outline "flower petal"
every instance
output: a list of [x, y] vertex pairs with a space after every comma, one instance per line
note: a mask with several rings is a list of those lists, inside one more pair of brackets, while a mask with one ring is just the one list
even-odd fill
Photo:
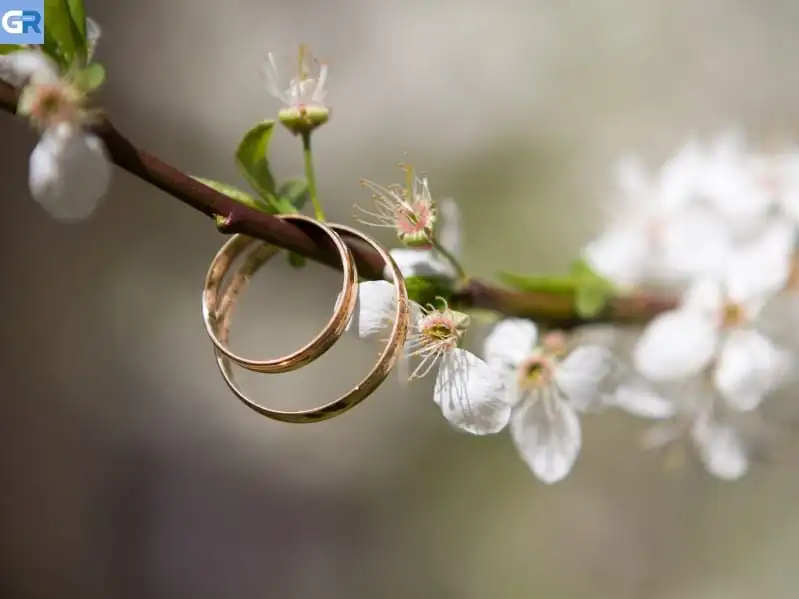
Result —
[[0, 55], [0, 79], [14, 86], [19, 87], [29, 82], [40, 85], [56, 83], [59, 79], [59, 70], [57, 66], [48, 56], [37, 50], [20, 50], [4, 55]]
[[652, 270], [653, 260], [651, 240], [647, 232], [633, 224], [623, 227], [618, 227], [602, 235], [587, 245], [583, 251], [583, 258], [594, 271], [620, 286], [633, 286], [642, 282]]
[[[404, 248], [390, 250], [390, 254], [395, 261], [404, 277], [416, 276], [456, 278], [456, 274], [450, 263], [444, 259], [439, 257], [430, 250], [413, 249]], [[392, 274], [387, 268], [384, 272], [385, 279], [393, 280]]]
[[675, 402], [658, 393], [643, 381], [633, 380], [620, 385], [613, 396], [612, 403], [618, 407], [636, 416], [653, 419], [663, 419], [670, 418], [676, 414], [677, 407]]
[[600, 385], [611, 370], [614, 363], [612, 354], [607, 348], [596, 345], [589, 345], [576, 348], [555, 368], [554, 381], [557, 387], [566, 397], [574, 408], [580, 411], [586, 410], [601, 400], [599, 389]]
[[739, 411], [750, 411], [757, 408], [766, 395], [778, 385], [787, 372], [789, 365], [787, 354], [782, 351], [767, 338], [755, 330], [737, 330], [730, 332], [723, 344], [714, 373], [714, 383], [730, 407]]
[[536, 325], [531, 321], [524, 319], [509, 318], [501, 321], [495, 326], [486, 338], [484, 345], [483, 354], [488, 364], [497, 370], [506, 372], [510, 370], [516, 370], [524, 360], [529, 357], [537, 342], [538, 334]]
[[641, 375], [654, 382], [678, 381], [697, 374], [707, 367], [715, 354], [718, 332], [713, 322], [699, 314], [685, 309], [665, 313], [653, 320], [646, 328], [634, 348], [633, 361], [636, 369]]
[[697, 196], [701, 182], [701, 176], [707, 160], [707, 153], [705, 148], [695, 140], [691, 140], [682, 147], [679, 152], [662, 167], [658, 183], [659, 203], [665, 210], [671, 210], [682, 207]]
[[358, 335], [362, 338], [371, 337], [386, 332], [392, 327], [396, 309], [396, 295], [393, 284], [385, 281], [367, 281], [358, 284], [358, 297], [357, 316], [354, 316], [351, 326], [357, 326]]
[[681, 299], [681, 305], [683, 310], [693, 312], [697, 315], [702, 316], [711, 321], [717, 321], [721, 318], [725, 304], [725, 298], [722, 286], [716, 278], [702, 278], [692, 283]]
[[95, 52], [97, 44], [102, 35], [102, 30], [98, 23], [94, 20], [90, 18], [86, 18], [87, 57], [87, 63], [91, 62]]
[[110, 181], [111, 169], [103, 143], [96, 135], [85, 133], [81, 129], [65, 124], [46, 130], [30, 157], [29, 185], [33, 198], [55, 218], [65, 222], [84, 220], [91, 214], [107, 191]]
[[784, 218], [774, 218], [759, 233], [759, 234], [737, 250], [735, 254], [727, 264], [726, 281], [729, 296], [732, 300], [745, 305], [752, 316], [756, 314], [768, 298], [783, 289], [790, 275], [796, 237], [796, 229], [794, 223]]
[[462, 220], [460, 210], [456, 202], [451, 198], [445, 198], [437, 202], [438, 218], [440, 219], [440, 223], [437, 235], [439, 243], [448, 251], [456, 257], [461, 256], [462, 244]]
[[511, 418], [510, 427], [512, 438], [522, 458], [541, 481], [550, 484], [560, 481], [570, 472], [581, 449], [581, 429], [577, 414], [569, 404], [549, 395], [532, 401], [524, 401], [515, 409]]
[[434, 401], [441, 409], [444, 416], [451, 424], [471, 434], [480, 435], [497, 433], [507, 425], [511, 414], [511, 407], [504, 401], [505, 395], [504, 377], [475, 355], [463, 349], [455, 348], [442, 358], [434, 390]]
[[664, 268], [680, 276], [687, 277], [720, 274], [731, 256], [732, 250], [732, 241], [729, 229], [718, 215], [701, 205], [685, 207], [682, 212], [668, 220], [661, 230], [661, 239], [664, 255]]
[[742, 439], [732, 426], [715, 421], [710, 415], [698, 419], [692, 431], [692, 435], [702, 461], [709, 472], [720, 479], [733, 481], [740, 478], [748, 471], [749, 461], [747, 452]]

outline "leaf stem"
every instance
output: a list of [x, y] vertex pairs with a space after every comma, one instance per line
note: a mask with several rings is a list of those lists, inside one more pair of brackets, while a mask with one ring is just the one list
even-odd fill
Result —
[[308, 184], [309, 195], [313, 206], [315, 218], [319, 221], [326, 221], [325, 215], [318, 197], [317, 192], [315, 173], [311, 145], [311, 131], [301, 133], [303, 145], [303, 149], [305, 173]]

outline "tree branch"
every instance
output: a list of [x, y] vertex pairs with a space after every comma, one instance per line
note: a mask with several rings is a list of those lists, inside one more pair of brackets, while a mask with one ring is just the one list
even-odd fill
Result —
[[[247, 207], [200, 183], [171, 165], [137, 147], [116, 129], [107, 118], [92, 129], [104, 141], [111, 159], [115, 164], [135, 176], [151, 184], [211, 218], [224, 217], [224, 224], [217, 227], [225, 234], [241, 233], [262, 240], [329, 266], [340, 269], [338, 254], [328, 239], [313, 228], [308, 228]], [[580, 317], [575, 311], [573, 297], [552, 293], [524, 293], [506, 289], [478, 280], [472, 280], [454, 297], [462, 306], [495, 311], [508, 316], [525, 317], [557, 328], [571, 328], [584, 324], [600, 322], [612, 322], [622, 324], [642, 323], [675, 305], [675, 299], [649, 296], [619, 297], [611, 301], [603, 313], [591, 320]], [[345, 239], [351, 249], [361, 277], [372, 280], [383, 278], [383, 260], [369, 247], [355, 239]], [[0, 80], [0, 108], [15, 115], [19, 91]]]

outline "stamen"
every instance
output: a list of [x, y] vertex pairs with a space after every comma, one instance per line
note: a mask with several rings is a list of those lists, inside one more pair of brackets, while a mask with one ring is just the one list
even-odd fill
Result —
[[520, 365], [518, 372], [518, 384], [521, 389], [529, 389], [548, 388], [551, 383], [554, 370], [554, 363], [546, 355], [541, 352], [536, 352]]
[[738, 304], [729, 302], [724, 305], [721, 321], [721, 328], [733, 328], [742, 325], [746, 320], [746, 315], [744, 309]]

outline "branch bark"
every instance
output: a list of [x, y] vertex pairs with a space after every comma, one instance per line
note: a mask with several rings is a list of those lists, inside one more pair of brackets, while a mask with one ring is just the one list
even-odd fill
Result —
[[[111, 159], [116, 165], [211, 218], [224, 217], [226, 222], [217, 229], [226, 234], [241, 233], [262, 240], [332, 267], [339, 268], [338, 254], [327, 239], [312, 228], [307, 229], [301, 225], [284, 221], [274, 216], [251, 209], [208, 187], [155, 156], [137, 147], [106, 118], [92, 129], [104, 141]], [[523, 293], [499, 287], [487, 282], [473, 279], [456, 294], [456, 300], [465, 307], [495, 311], [504, 315], [529, 318], [548, 326], [567, 329], [589, 323], [610, 322], [621, 324], [633, 324], [646, 322], [658, 314], [675, 306], [675, 298], [640, 295], [614, 298], [600, 316], [589, 320], [576, 313], [572, 296], [553, 293]], [[355, 239], [345, 239], [357, 263], [359, 275], [366, 280], [382, 279], [383, 263], [377, 252]], [[16, 114], [18, 91], [0, 80], [0, 109]]]

